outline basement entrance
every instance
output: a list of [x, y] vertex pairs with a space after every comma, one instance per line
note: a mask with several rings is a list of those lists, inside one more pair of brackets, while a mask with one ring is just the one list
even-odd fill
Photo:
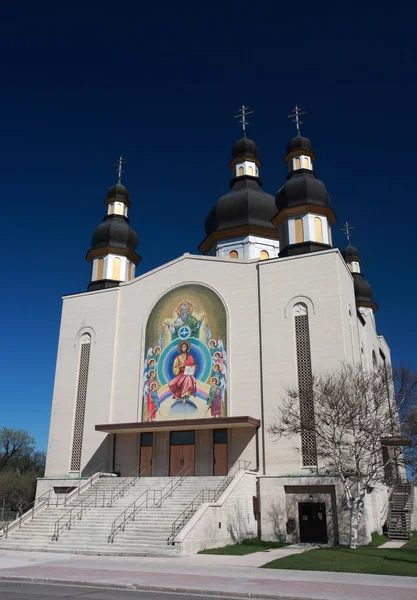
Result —
[[174, 431], [170, 433], [170, 469], [169, 467], [170, 476], [177, 476], [188, 464], [189, 468], [186, 476], [194, 476], [195, 472], [195, 466], [194, 462], [195, 452], [195, 431]]
[[324, 503], [317, 503], [309, 502], [307, 503], [299, 503], [299, 520], [300, 542], [311, 543], [311, 542], [328, 543], [326, 516]]

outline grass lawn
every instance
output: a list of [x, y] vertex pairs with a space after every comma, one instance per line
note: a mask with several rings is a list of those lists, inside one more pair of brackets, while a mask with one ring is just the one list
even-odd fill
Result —
[[378, 532], [373, 532], [372, 534], [372, 538], [371, 542], [366, 546], [371, 547], [378, 547], [385, 543], [390, 541], [390, 539], [386, 536], [382, 534], [376, 533]]
[[248, 554], [287, 546], [289, 544], [278, 542], [263, 542], [257, 539], [249, 539], [241, 541], [241, 543], [230, 545], [223, 547], [203, 550], [198, 553], [201, 554], [207, 554], [230, 555], [244, 555]]
[[328, 571], [408, 576], [417, 576], [417, 532], [415, 532], [411, 540], [403, 547], [399, 549], [381, 549], [377, 547], [365, 546], [352, 550], [346, 547], [323, 548], [306, 552], [302, 554], [294, 555], [275, 560], [265, 564], [262, 568], [320, 571]]

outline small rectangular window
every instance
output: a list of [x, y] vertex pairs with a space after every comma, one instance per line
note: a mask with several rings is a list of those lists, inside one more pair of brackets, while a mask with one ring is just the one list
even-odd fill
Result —
[[227, 443], [227, 429], [214, 429], [213, 433], [214, 441], [215, 444], [220, 443]]
[[171, 432], [171, 439], [170, 441], [171, 445], [193, 445], [195, 442], [195, 431], [177, 431], [175, 432]]
[[148, 447], [153, 445], [153, 433], [142, 433], [141, 436], [141, 446], [144, 447], [144, 446], [148, 446]]

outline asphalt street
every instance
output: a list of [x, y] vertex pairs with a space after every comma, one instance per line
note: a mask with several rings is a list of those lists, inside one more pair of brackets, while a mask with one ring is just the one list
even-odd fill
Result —
[[[108, 589], [78, 586], [74, 585], [58, 585], [54, 584], [15, 582], [0, 582], [0, 600], [57, 600], [66, 598], [80, 600], [189, 600], [201, 600], [205, 598], [219, 598], [226, 600], [228, 596], [198, 595], [193, 595], [173, 593], [142, 591], [133, 591], [117, 589]], [[282, 600], [291, 600], [289, 597]], [[236, 600], [235, 596], [232, 600]]]

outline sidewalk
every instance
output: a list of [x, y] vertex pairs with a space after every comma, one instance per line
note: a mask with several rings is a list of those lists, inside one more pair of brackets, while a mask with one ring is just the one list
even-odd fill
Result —
[[279, 598], [322, 600], [417, 600], [417, 578], [321, 572], [258, 569], [248, 563], [265, 563], [277, 557], [276, 550], [243, 556], [198, 555], [182, 558], [122, 557], [77, 555], [29, 552], [0, 551], [0, 580], [11, 579], [16, 580], [93, 585], [131, 589], [149, 589], [169, 591], [199, 592], [208, 595], [228, 595]]

